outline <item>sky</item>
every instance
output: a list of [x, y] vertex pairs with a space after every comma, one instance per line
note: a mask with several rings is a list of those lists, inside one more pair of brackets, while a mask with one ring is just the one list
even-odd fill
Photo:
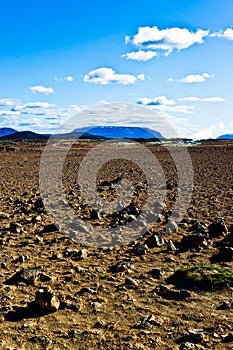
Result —
[[[108, 120], [109, 113], [93, 118], [92, 107], [98, 105], [98, 111], [116, 103], [136, 105], [141, 108], [141, 119], [144, 127], [154, 128], [156, 124], [151, 116], [148, 120], [142, 111], [148, 109], [173, 126], [180, 137], [190, 137], [196, 139], [216, 137], [226, 133], [233, 133], [233, 0], [182, 0], [176, 1], [158, 0], [120, 0], [113, 2], [105, 0], [83, 2], [74, 0], [59, 2], [52, 0], [29, 1], [23, 0], [19, 2], [9, 0], [1, 2], [0, 39], [0, 127], [11, 127], [17, 130], [29, 130], [42, 133], [53, 133], [68, 119], [77, 114], [77, 126], [117, 124], [134, 124], [134, 119], [130, 114], [113, 116]], [[90, 109], [90, 113], [81, 113]]]

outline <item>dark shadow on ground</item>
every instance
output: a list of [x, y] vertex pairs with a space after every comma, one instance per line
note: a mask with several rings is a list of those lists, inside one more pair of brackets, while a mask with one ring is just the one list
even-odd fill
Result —
[[53, 312], [47, 312], [49, 311], [43, 309], [39, 306], [34, 303], [32, 303], [25, 307], [14, 306], [13, 309], [4, 315], [5, 320], [11, 322], [16, 322], [20, 321], [24, 319], [34, 318], [38, 318], [46, 315], [51, 313]]

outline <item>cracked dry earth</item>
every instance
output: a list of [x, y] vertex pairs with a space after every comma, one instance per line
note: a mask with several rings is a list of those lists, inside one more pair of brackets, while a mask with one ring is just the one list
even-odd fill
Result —
[[[186, 265], [208, 265], [213, 262], [218, 266], [233, 269], [232, 239], [233, 207], [233, 143], [214, 143], [189, 147], [194, 173], [194, 185], [192, 199], [185, 216], [178, 228], [173, 221], [174, 230], [165, 230], [170, 211], [174, 205], [178, 191], [175, 165], [166, 149], [152, 144], [146, 145], [156, 156], [163, 168], [167, 184], [165, 203], [156, 204], [162, 208], [162, 213], [144, 236], [138, 237], [131, 244], [97, 248], [81, 245], [65, 236], [56, 228], [44, 209], [39, 190], [39, 164], [44, 145], [39, 143], [19, 142], [1, 144], [0, 223], [0, 349], [130, 349], [135, 350], [162, 349], [233, 349], [233, 288], [229, 285], [222, 289], [204, 290], [182, 290], [166, 281], [176, 269]], [[83, 200], [77, 182], [78, 164], [87, 150], [95, 146], [95, 142], [78, 141], [68, 154], [63, 171], [63, 178], [67, 200], [77, 215], [87, 223], [92, 223], [94, 227], [121, 225], [118, 236], [114, 238], [124, 243], [124, 225], [134, 217], [145, 201], [147, 190], [145, 176], [134, 163], [127, 164], [122, 160], [109, 162], [98, 174], [97, 187], [99, 194], [105, 199], [116, 195], [115, 181], [122, 177], [132, 181], [135, 191], [131, 206], [114, 217], [106, 214], [97, 215]], [[182, 160], [183, 147], [172, 147]], [[210, 229], [210, 223], [221, 229], [216, 231]], [[189, 240], [190, 236], [198, 238]]]

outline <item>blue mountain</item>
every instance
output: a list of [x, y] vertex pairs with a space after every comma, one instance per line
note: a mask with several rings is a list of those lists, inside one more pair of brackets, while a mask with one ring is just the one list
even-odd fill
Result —
[[0, 137], [9, 135], [17, 132], [17, 130], [10, 128], [0, 128]]
[[75, 133], [83, 133], [82, 138], [85, 137], [85, 134], [90, 137], [97, 138], [105, 138], [109, 139], [113, 138], [120, 139], [124, 138], [133, 139], [139, 139], [141, 138], [146, 139], [159, 138], [163, 138], [162, 134], [160, 132], [147, 128], [136, 127], [114, 126], [95, 126], [93, 127], [89, 127], [79, 128], [72, 131]]
[[23, 131], [17, 132], [16, 130], [16, 132], [3, 136], [1, 136], [1, 139], [4, 140], [31, 140], [42, 139], [46, 139], [46, 137], [40, 134], [35, 133], [30, 131]]
[[233, 134], [224, 134], [226, 135], [222, 135], [218, 137], [217, 138], [217, 139], [228, 140], [233, 140]]

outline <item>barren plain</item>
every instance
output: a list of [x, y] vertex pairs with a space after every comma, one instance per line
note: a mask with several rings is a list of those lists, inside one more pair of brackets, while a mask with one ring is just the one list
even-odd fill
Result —
[[[144, 202], [147, 192], [145, 177], [136, 165], [117, 160], [108, 163], [99, 174], [97, 180], [98, 191], [102, 198], [110, 198], [115, 195], [115, 184], [117, 179], [125, 177], [134, 184], [135, 197], [127, 212], [123, 211], [116, 216], [99, 215], [84, 203], [77, 184], [77, 174], [79, 163], [83, 155], [96, 143], [80, 141], [69, 152], [63, 170], [63, 175], [66, 197], [74, 211], [79, 217], [95, 226], [119, 225], [119, 245], [98, 248], [77, 243], [58, 230], [46, 212], [41, 199], [39, 185], [39, 167], [44, 145], [38, 142], [1, 143], [0, 189], [0, 348], [5, 350], [22, 349], [26, 350], [47, 349], [122, 349], [143, 350], [156, 349], [160, 350], [197, 349], [233, 349], [233, 142], [214, 142], [187, 147], [190, 153], [194, 175], [192, 198], [185, 216], [178, 227], [172, 221], [173, 229], [165, 230], [179, 190], [175, 164], [164, 147], [147, 143], [147, 147], [154, 153], [163, 168], [166, 179], [166, 202], [156, 204], [163, 209], [157, 220], [145, 234], [129, 244], [124, 244], [124, 224], [136, 216]], [[173, 146], [173, 150], [182, 158], [183, 146]]]

